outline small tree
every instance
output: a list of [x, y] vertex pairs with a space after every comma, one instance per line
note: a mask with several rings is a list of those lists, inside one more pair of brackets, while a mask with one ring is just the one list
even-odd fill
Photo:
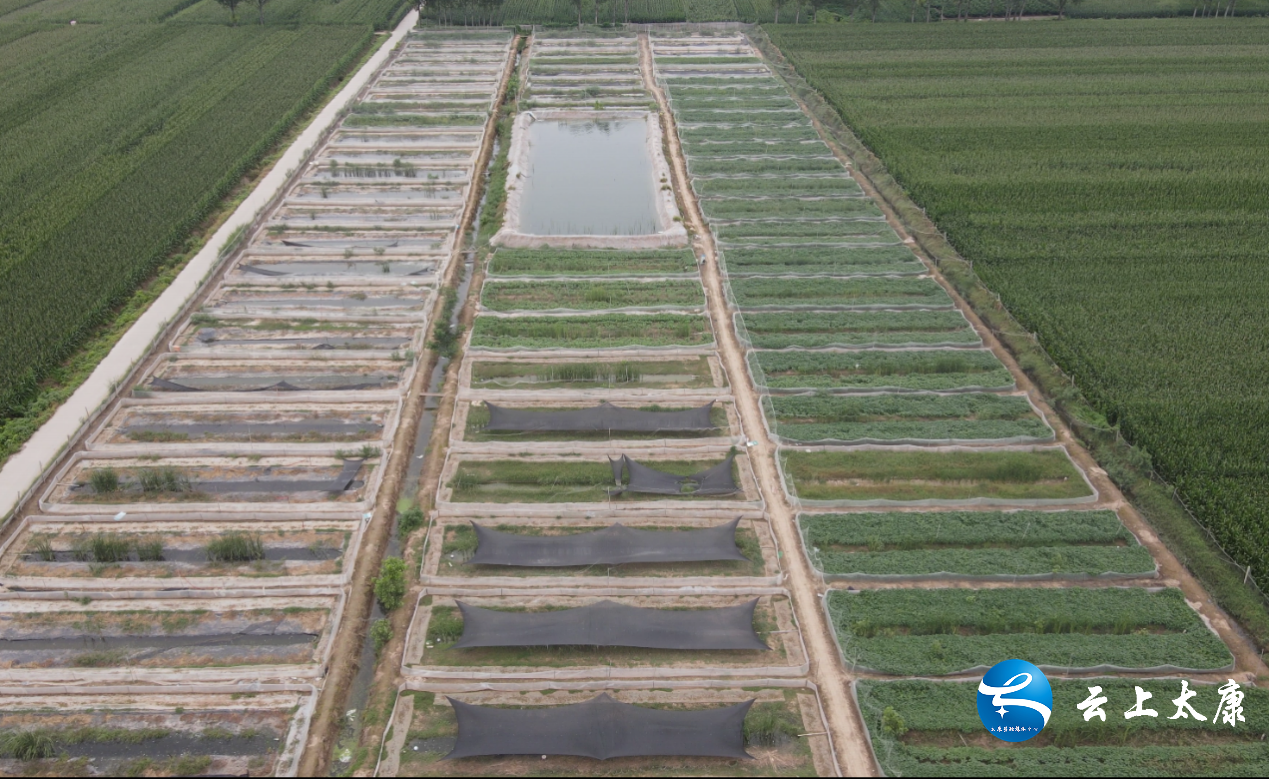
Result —
[[904, 735], [908, 729], [904, 720], [893, 707], [886, 707], [882, 715], [882, 729], [884, 733], [893, 737], [898, 737]]
[[230, 10], [231, 14], [231, 22], [233, 26], [236, 26], [236, 9], [243, 0], [216, 0], [216, 2]]
[[264, 24], [263, 15], [263, 8], [269, 0], [254, 0], [258, 8], [258, 22], [261, 26]]
[[372, 640], [375, 657], [378, 658], [381, 654], [385, 646], [391, 641], [394, 632], [390, 620], [386, 619], [379, 619], [373, 623], [370, 632], [370, 636]]
[[1083, 0], [1057, 0], [1057, 9], [1059, 17], [1065, 20], [1066, 16], [1066, 12], [1067, 8], [1076, 6], [1083, 2]]
[[384, 559], [381, 567], [380, 574], [374, 581], [373, 587], [375, 595], [382, 609], [387, 612], [399, 607], [402, 603], [407, 590], [405, 575], [405, 562], [400, 558], [391, 557]]

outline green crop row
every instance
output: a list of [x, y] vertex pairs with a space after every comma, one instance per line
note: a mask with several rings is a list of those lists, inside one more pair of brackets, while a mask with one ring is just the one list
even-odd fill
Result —
[[829, 575], [931, 575], [945, 573], [968, 576], [1030, 576], [1050, 574], [1082, 574], [1092, 576], [1107, 574], [1151, 575], [1156, 569], [1152, 556], [1110, 511], [1066, 512], [1015, 511], [1011, 512], [946, 512], [926, 513], [872, 512], [848, 514], [799, 515], [799, 523], [806, 548], [817, 569]]
[[634, 251], [602, 250], [516, 249], [500, 248], [490, 259], [488, 271], [493, 276], [541, 276], [564, 275], [595, 276], [625, 276], [695, 273], [695, 258], [690, 250], [638, 250]]
[[829, 248], [812, 246], [771, 248], [739, 248], [727, 250], [724, 258], [729, 277], [762, 274], [769, 275], [798, 274], [829, 275], [910, 275], [924, 273], [926, 268], [907, 247], [897, 244], [888, 246], [875, 246], [848, 248], [842, 247]]
[[751, 177], [696, 179], [692, 182], [694, 190], [701, 198], [728, 197], [783, 196], [788, 197], [857, 197], [862, 195], [862, 191], [854, 180], [845, 175], [835, 176], [795, 177]]
[[[556, 462], [499, 460], [495, 461], [465, 461], [460, 463], [449, 483], [453, 502], [532, 503], [594, 502], [614, 500], [643, 500], [692, 499], [692, 494], [669, 495], [622, 492], [615, 482], [612, 469], [607, 462]], [[658, 470], [682, 476], [698, 473], [718, 463], [699, 461], [658, 461], [647, 464]], [[732, 496], [706, 496], [706, 499], [744, 498], [740, 493]], [[738, 467], [733, 463], [733, 478], [738, 480]]]
[[[1182, 692], [1179, 679], [1130, 679], [1092, 678], [1077, 680], [1050, 680], [1053, 697], [1052, 715], [1042, 732], [1028, 741], [1015, 744], [982, 737], [985, 730], [974, 706], [975, 683], [904, 680], [889, 682], [857, 681], [856, 695], [881, 768], [890, 776], [1257, 776], [1269, 773], [1269, 757], [1260, 741], [1269, 729], [1269, 691], [1243, 685], [1245, 721], [1234, 728], [1212, 722], [1221, 697], [1216, 684], [1187, 683], [1198, 694], [1188, 702], [1208, 720], [1203, 722], [1189, 717], [1170, 719], [1176, 708], [1169, 703]], [[1092, 686], [1101, 687], [1106, 718], [1086, 722], [1078, 705], [1088, 698]], [[1121, 715], [1136, 702], [1136, 686], [1151, 694], [1148, 703], [1160, 716], [1126, 719]]]
[[583, 310], [605, 310], [627, 308], [668, 306], [681, 307], [703, 307], [705, 301], [702, 287], [698, 279], [674, 279], [645, 282], [631, 281], [489, 281], [483, 287], [480, 300], [483, 306], [494, 311], [524, 311], [562, 309]]
[[769, 198], [758, 200], [734, 199], [701, 201], [701, 207], [707, 219], [728, 220], [786, 218], [854, 218], [862, 216], [880, 216], [881, 212], [871, 200], [863, 198], [804, 199], [785, 198]]
[[791, 489], [800, 499], [814, 501], [893, 501], [994, 499], [999, 500], [1068, 500], [1090, 498], [1093, 492], [1062, 449], [1041, 449], [1032, 451], [787, 451], [781, 453], [783, 468]]
[[632, 346], [694, 346], [712, 343], [713, 339], [708, 320], [702, 315], [670, 314], [643, 315], [604, 314], [591, 316], [515, 317], [510, 318], [478, 317], [473, 327], [472, 346], [501, 349], [599, 349]]
[[767, 390], [867, 390], [896, 389], [934, 391], [973, 388], [1002, 390], [1014, 388], [1014, 379], [1008, 370], [989, 350], [950, 350], [825, 352], [783, 351], [753, 351], [748, 357], [761, 383]]
[[[960, 312], [955, 310], [933, 310], [900, 312], [858, 310], [854, 311], [815, 312], [745, 313], [743, 320], [746, 333], [752, 346], [759, 349], [847, 347], [902, 346], [957, 346], [980, 345], [981, 339]], [[879, 354], [874, 359], [883, 359]]]
[[1007, 658], [1022, 657], [1038, 665], [1068, 668], [1092, 668], [1105, 665], [1142, 669], [1168, 666], [1199, 669], [1221, 669], [1233, 662], [1229, 650], [1186, 603], [1184, 595], [1177, 589], [1154, 591], [1136, 588], [1081, 588], [1059, 589], [1012, 588], [988, 590], [871, 590], [860, 592], [830, 591], [826, 604], [847, 662], [884, 673], [912, 675], [941, 675], [990, 666]]
[[822, 244], [848, 247], [852, 245], [886, 245], [898, 243], [898, 235], [882, 218], [860, 218], [817, 221], [785, 221], [726, 223], [713, 225], [714, 232], [724, 244], [742, 244], [756, 246], [780, 246], [794, 244]]
[[814, 277], [789, 279], [785, 278], [743, 277], [730, 280], [732, 293], [740, 309], [767, 308], [823, 308], [898, 307], [941, 308], [952, 306], [952, 301], [940, 285], [931, 278], [848, 278]]
[[1035, 441], [1051, 440], [1054, 432], [1033, 410], [1025, 398], [987, 393], [966, 393], [947, 395], [903, 394], [862, 395], [773, 396], [766, 401], [770, 422], [780, 439], [791, 442], [922, 441], [1029, 439]]

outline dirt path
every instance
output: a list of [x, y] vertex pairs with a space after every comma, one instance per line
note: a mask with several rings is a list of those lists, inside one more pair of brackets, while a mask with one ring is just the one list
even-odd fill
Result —
[[[1130, 503], [1110, 477], [1064, 422], [1010, 352], [946, 278], [893, 207], [869, 179], [855, 167], [849, 155], [835, 140], [794, 89], [788, 93], [798, 104], [834, 155], [841, 161], [864, 191], [882, 210], [889, 224], [926, 266], [929, 273], [945, 290], [982, 338], [984, 343], [1011, 372], [1019, 389], [1025, 392], [1055, 431], [1056, 441], [1064, 446], [1098, 491], [1099, 497], [1096, 507], [1116, 510], [1125, 526], [1134, 533], [1159, 564], [1159, 579], [1150, 583], [1177, 587], [1208, 621], [1235, 657], [1235, 672], [1248, 684], [1269, 676], [1269, 669], [1255, 645], [1157, 535], [1147, 521]], [[927, 220], [913, 229], [930, 234], [939, 234], [937, 226]], [[936, 588], [943, 585], [930, 580], [904, 585], [916, 588]], [[1080, 586], [1073, 583], [1056, 582], [1046, 586]], [[765, 60], [767, 56], [755, 45], [754, 51]]]
[[682, 211], [696, 237], [695, 249], [706, 258], [701, 270], [722, 365], [728, 374], [744, 429], [756, 444], [747, 450], [783, 554], [786, 581], [810, 657], [810, 676], [819, 688], [841, 772], [849, 776], [877, 776], [865, 728], [847, 687], [851, 677], [839, 664], [830, 626], [821, 605], [821, 591], [797, 536], [793, 509], [787, 502], [776, 465], [776, 448], [765, 432], [758, 394], [750, 381], [743, 350], [732, 327], [713, 241], [691, 188], [672, 113], [665, 96], [653, 76], [652, 56], [647, 33], [640, 33], [640, 69], [658, 104], [675, 187], [682, 200]]
[[[398, 497], [412, 457], [429, 381], [439, 357], [429, 348], [422, 356], [401, 413], [401, 419], [370, 524], [366, 530], [358, 556], [342, 624], [334, 644], [331, 661], [298, 771], [301, 776], [328, 775], [331, 749], [338, 736], [340, 717], [359, 667], [370, 615], [373, 611], [373, 583], [392, 533]], [[436, 495], [457, 387], [460, 359], [455, 359], [448, 368], [442, 397], [429, 443], [429, 455], [420, 478], [420, 495]], [[484, 173], [492, 156], [495, 124], [498, 116], [496, 110], [489, 118], [457, 236], [444, 285], [455, 287], [463, 274], [462, 239], [472, 227], [483, 190]], [[395, 688], [398, 681], [404, 638], [417, 596], [417, 583], [403, 606], [392, 615], [394, 639], [384, 650], [373, 680], [367, 710]], [[371, 744], [371, 755], [376, 753], [386, 722], [377, 727], [367, 724], [361, 735], [361, 744]], [[495, 105], [500, 105], [516, 60], [513, 54], [501, 78]], [[427, 323], [429, 328], [441, 314], [445, 299], [439, 295]], [[470, 296], [463, 310], [469, 330], [471, 315]], [[369, 770], [374, 770], [374, 759], [367, 760]], [[478, 290], [478, 278], [471, 287]]]

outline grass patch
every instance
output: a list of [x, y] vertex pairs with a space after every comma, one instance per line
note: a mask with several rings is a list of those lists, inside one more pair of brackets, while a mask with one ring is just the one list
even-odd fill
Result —
[[892, 245], [887, 246], [844, 248], [811, 246], [774, 248], [736, 248], [726, 250], [724, 259], [730, 277], [761, 274], [772, 275], [910, 275], [924, 273], [926, 268], [905, 245]]
[[1044, 449], [1031, 451], [869, 451], [787, 452], [782, 454], [784, 470], [799, 498], [806, 500], [877, 500], [910, 501], [927, 499], [958, 500], [985, 498], [1008, 500], [1057, 500], [1091, 496], [1093, 492], [1062, 449]]

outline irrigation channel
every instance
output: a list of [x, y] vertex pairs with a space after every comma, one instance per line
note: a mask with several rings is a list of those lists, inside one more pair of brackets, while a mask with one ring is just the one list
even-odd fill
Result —
[[[153, 771], [403, 776], [443, 774], [871, 774], [901, 770], [908, 746], [881, 728], [882, 710], [915, 683], [934, 696], [965, 689], [1001, 655], [1030, 657], [1060, 685], [1091, 675], [1157, 682], [1180, 672], [1205, 694], [1228, 677], [1250, 682], [1266, 668], [1067, 431], [1013, 360], [945, 282], [789, 81], [746, 33], [651, 31], [412, 30], [198, 298], [9, 526], [0, 549], [0, 728], [38, 731], [116, 773], [148, 755], [167, 759]], [[466, 741], [456, 713], [466, 705], [567, 715], [569, 704], [707, 713], [749, 705], [729, 727], [754, 761], [723, 757], [482, 755], [439, 762]], [[371, 590], [385, 556], [408, 565], [404, 602], [385, 612]], [[430, 346], [445, 329], [459, 336], [453, 359]], [[417, 504], [423, 521], [402, 536], [398, 520]], [[393, 631], [376, 642], [368, 627], [382, 619]]]

